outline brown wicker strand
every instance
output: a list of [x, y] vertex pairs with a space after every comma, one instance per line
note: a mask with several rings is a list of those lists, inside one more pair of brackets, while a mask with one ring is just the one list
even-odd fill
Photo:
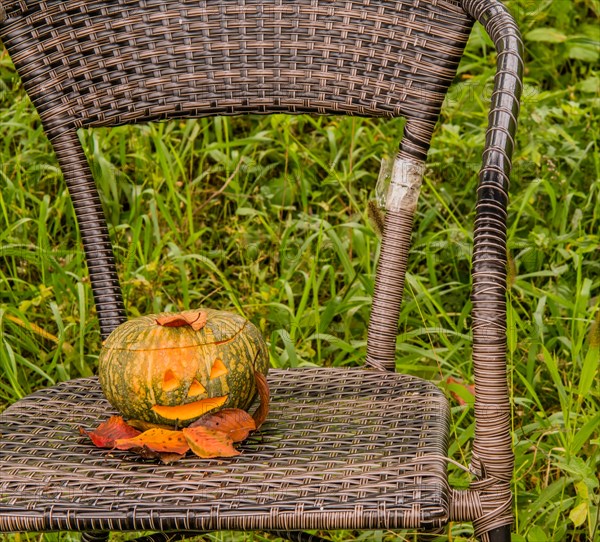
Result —
[[467, 490], [451, 489], [451, 496], [450, 521], [472, 521], [476, 537], [483, 542], [489, 541], [487, 533], [506, 524], [506, 517], [511, 515], [511, 493], [509, 485], [500, 485], [492, 479], [474, 481]]
[[426, 121], [409, 118], [405, 126], [398, 156], [405, 159], [414, 160], [425, 162], [430, 143], [435, 126], [438, 119], [437, 118]]
[[403, 295], [405, 275], [410, 244], [414, 212], [410, 210], [403, 209], [398, 211], [387, 211], [385, 216], [384, 227], [379, 263], [377, 269], [371, 314], [368, 330], [368, 338], [366, 364], [379, 370], [395, 371], [396, 340], [398, 332], [398, 323]]

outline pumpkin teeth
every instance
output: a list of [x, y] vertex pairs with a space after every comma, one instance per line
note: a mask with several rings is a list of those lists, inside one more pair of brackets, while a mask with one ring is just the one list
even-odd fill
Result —
[[211, 369], [210, 378], [211, 380], [219, 377], [228, 374], [228, 370], [225, 366], [220, 358], [216, 358]]
[[196, 379], [194, 379], [188, 391], [188, 397], [193, 397], [201, 394], [206, 393], [206, 388]]
[[225, 396], [209, 398], [204, 399], [190, 403], [175, 406], [155, 405], [152, 408], [153, 411], [164, 419], [173, 420], [180, 420], [184, 421], [199, 417], [216, 408], [223, 406], [229, 396]]
[[163, 378], [162, 388], [164, 392], [169, 392], [174, 390], [178, 388], [180, 384], [178, 379], [175, 375], [171, 369], [168, 369], [165, 374]]

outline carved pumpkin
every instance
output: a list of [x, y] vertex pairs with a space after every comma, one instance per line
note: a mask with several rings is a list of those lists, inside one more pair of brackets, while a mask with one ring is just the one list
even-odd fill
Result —
[[114, 330], [104, 343], [99, 359], [99, 378], [103, 391], [109, 402], [127, 418], [184, 427], [208, 412], [228, 408], [249, 409], [256, 395], [255, 371], [266, 375], [269, 367], [267, 347], [258, 329], [243, 317], [227, 312], [208, 309], [199, 309], [176, 314], [149, 315], [129, 320]]

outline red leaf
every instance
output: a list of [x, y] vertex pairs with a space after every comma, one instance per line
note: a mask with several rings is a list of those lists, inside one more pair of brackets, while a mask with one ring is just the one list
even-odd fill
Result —
[[184, 428], [182, 431], [192, 451], [198, 456], [202, 458], [232, 457], [241, 454], [233, 446], [233, 439], [221, 431], [217, 431], [201, 426], [190, 428]]
[[263, 424], [267, 417], [269, 412], [269, 403], [270, 395], [269, 386], [265, 376], [255, 370], [255, 376], [256, 384], [260, 400], [260, 404], [252, 416], [255, 422], [257, 430]]
[[[450, 393], [459, 405], [472, 404], [474, 400], [475, 392], [475, 386], [473, 385], [465, 384], [462, 380], [453, 378], [454, 377], [448, 377], [446, 381], [449, 386], [448, 387]], [[453, 390], [454, 387], [456, 390], [460, 390], [460, 394]]]
[[102, 423], [94, 430], [89, 432], [81, 427], [79, 429], [81, 434], [88, 436], [97, 447], [104, 448], [114, 448], [116, 440], [121, 439], [126, 439], [136, 437], [141, 432], [126, 423], [121, 416], [113, 416], [108, 420]]
[[245, 440], [248, 436], [250, 432], [256, 429], [256, 425], [254, 419], [246, 411], [239, 409], [229, 408], [214, 413], [210, 413], [205, 415], [191, 424], [190, 428], [201, 426], [210, 429], [223, 432], [229, 436], [233, 442], [239, 442]]
[[198, 331], [206, 325], [207, 319], [207, 314], [205, 311], [195, 310], [183, 311], [185, 312], [164, 315], [156, 319], [156, 324], [166, 327], [180, 327], [188, 325], [195, 331]]
[[161, 429], [151, 429], [133, 438], [119, 439], [115, 441], [115, 447], [120, 450], [128, 450], [134, 448], [146, 448], [153, 452], [163, 452], [181, 454], [185, 454], [189, 447], [181, 431], [176, 431]]

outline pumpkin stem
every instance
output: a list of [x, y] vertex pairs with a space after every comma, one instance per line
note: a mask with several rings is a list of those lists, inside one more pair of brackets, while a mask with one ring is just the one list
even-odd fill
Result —
[[162, 315], [156, 319], [156, 323], [161, 326], [168, 327], [177, 327], [190, 326], [194, 331], [198, 331], [206, 325], [207, 319], [207, 315], [206, 311], [190, 310], [179, 313]]
[[268, 416], [269, 411], [270, 389], [266, 377], [256, 370], [254, 373], [256, 385], [260, 400], [259, 405], [252, 416], [255, 422], [256, 428], [258, 430]]

